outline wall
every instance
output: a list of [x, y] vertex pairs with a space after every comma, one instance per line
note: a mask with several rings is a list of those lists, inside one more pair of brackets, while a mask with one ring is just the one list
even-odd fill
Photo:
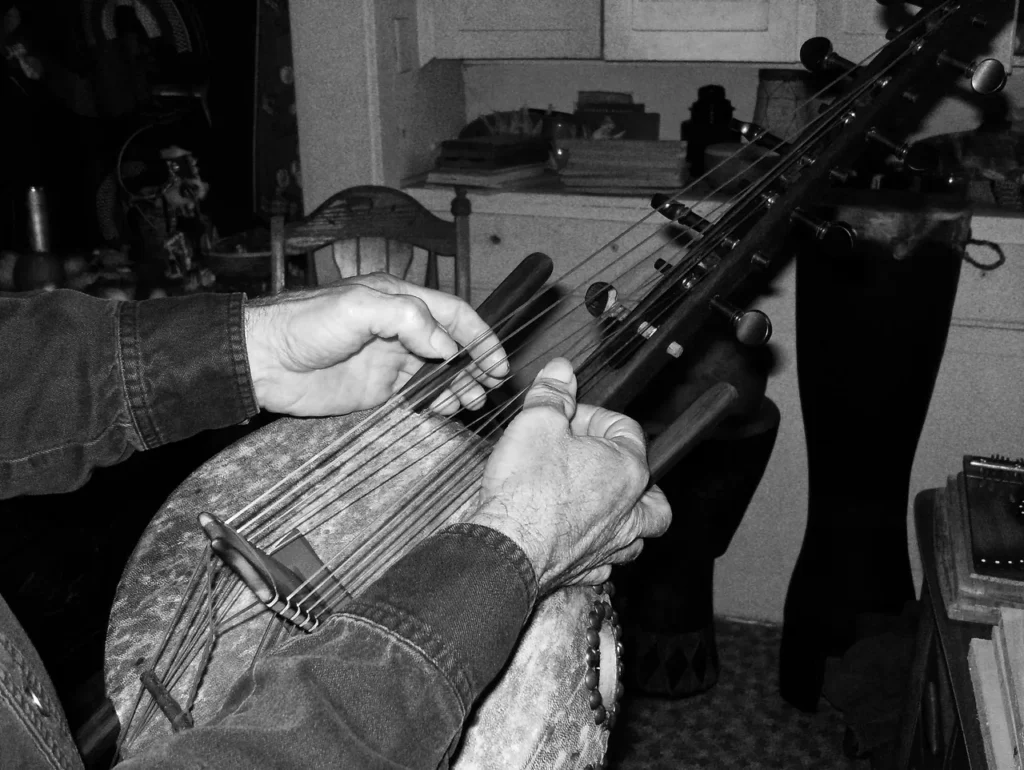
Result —
[[380, 138], [366, 127], [379, 121], [379, 107], [376, 94], [370, 91], [371, 77], [375, 78], [366, 29], [372, 22], [373, 8], [371, 0], [304, 0], [290, 4], [290, 14], [296, 88], [296, 99], [305, 209], [309, 211], [331, 194], [357, 180], [366, 183], [383, 181]]
[[414, 0], [306, 0], [290, 4], [296, 84], [296, 98], [305, 206], [308, 212], [334, 192], [358, 184], [383, 184], [398, 186], [403, 178], [430, 165], [436, 138], [455, 135], [465, 118], [461, 62], [436, 60], [420, 68], [415, 4]]

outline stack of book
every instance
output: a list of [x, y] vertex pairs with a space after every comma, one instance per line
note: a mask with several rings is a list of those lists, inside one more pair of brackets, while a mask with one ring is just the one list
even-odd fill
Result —
[[1024, 747], [1024, 650], [1024, 610], [1017, 608], [1001, 608], [998, 613], [998, 623], [993, 629], [991, 640], [976, 638], [971, 640], [969, 652], [969, 667], [985, 749], [988, 767], [992, 770], [1023, 770], [1021, 752]]
[[660, 132], [660, 115], [656, 113], [647, 113], [644, 104], [634, 103], [631, 94], [620, 92], [590, 91], [579, 91], [574, 116], [581, 132], [578, 136], [591, 139], [657, 140]]
[[541, 138], [512, 136], [477, 137], [444, 141], [435, 168], [428, 172], [426, 181], [430, 184], [452, 185], [500, 189], [530, 183], [545, 175], [551, 143]]
[[558, 146], [567, 152], [567, 163], [559, 173], [564, 186], [577, 190], [645, 194], [677, 189], [683, 184], [685, 161], [685, 144], [677, 141], [611, 139], [607, 140], [561, 140]]
[[990, 624], [998, 623], [1003, 607], [1024, 608], [1024, 466], [1024, 462], [997, 457], [988, 458], [968, 456], [964, 458], [964, 471], [948, 483], [947, 492], [935, 511], [936, 558], [939, 587], [949, 617], [956, 620]]

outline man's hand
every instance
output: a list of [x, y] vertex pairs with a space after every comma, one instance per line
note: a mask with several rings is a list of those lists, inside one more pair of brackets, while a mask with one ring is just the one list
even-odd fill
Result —
[[638, 423], [623, 415], [576, 402], [576, 380], [568, 360], [555, 358], [540, 371], [525, 399], [523, 412], [511, 423], [495, 447], [484, 470], [480, 508], [467, 520], [499, 530], [519, 544], [533, 563], [542, 594], [566, 584], [604, 582], [610, 575], [611, 565], [633, 560], [642, 550], [642, 538], [661, 535], [670, 525], [671, 511], [666, 498], [657, 487], [647, 488], [649, 478], [644, 437]]
[[478, 408], [484, 404], [484, 387], [495, 387], [510, 372], [504, 351], [493, 333], [471, 307], [459, 298], [404, 282], [385, 273], [354, 277], [322, 288], [293, 292], [247, 303], [245, 322], [246, 342], [257, 403], [268, 410], [300, 416], [343, 414], [377, 406], [399, 390], [428, 359], [447, 359], [458, 353], [458, 343], [469, 348], [474, 361], [432, 404], [433, 410], [450, 415], [460, 407]]

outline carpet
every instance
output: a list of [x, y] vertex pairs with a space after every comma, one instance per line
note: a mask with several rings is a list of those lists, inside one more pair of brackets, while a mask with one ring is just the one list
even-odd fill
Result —
[[721, 768], [808, 770], [869, 770], [870, 761], [847, 759], [842, 750], [845, 727], [841, 713], [822, 700], [818, 713], [806, 714], [787, 704], [778, 694], [778, 654], [782, 627], [719, 618], [715, 628], [722, 670], [718, 683], [707, 692], [677, 701], [624, 695], [622, 715], [611, 738], [608, 764], [611, 770], [633, 770]]

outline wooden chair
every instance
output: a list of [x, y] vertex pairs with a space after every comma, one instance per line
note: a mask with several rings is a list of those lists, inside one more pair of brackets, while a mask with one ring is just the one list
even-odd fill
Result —
[[[367, 185], [352, 187], [335, 194], [302, 220], [285, 223], [282, 217], [273, 217], [271, 224], [271, 291], [276, 294], [284, 288], [285, 261], [288, 256], [306, 255], [311, 269], [314, 263], [313, 252], [330, 246], [333, 261], [342, 278], [381, 270], [434, 289], [440, 288], [438, 257], [454, 257], [453, 293], [470, 302], [469, 219], [471, 204], [463, 188], [457, 188], [451, 207], [453, 221], [448, 221], [433, 214], [410, 195], [389, 187]], [[415, 258], [421, 252], [424, 256], [421, 280]]]

